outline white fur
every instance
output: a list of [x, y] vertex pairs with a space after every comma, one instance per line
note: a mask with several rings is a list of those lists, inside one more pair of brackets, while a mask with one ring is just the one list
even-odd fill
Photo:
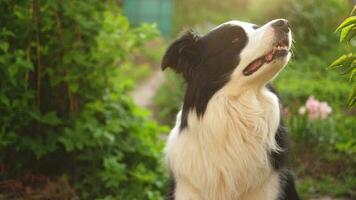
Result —
[[[280, 151], [275, 141], [275, 134], [279, 124], [280, 112], [278, 98], [265, 88], [265, 83], [278, 73], [288, 61], [290, 56], [268, 64], [255, 73], [248, 77], [244, 77], [241, 72], [244, 66], [253, 60], [252, 53], [256, 56], [257, 46], [255, 46], [256, 40], [248, 43], [241, 55], [241, 61], [232, 76], [230, 82], [215, 94], [210, 100], [203, 117], [198, 117], [195, 111], [191, 111], [188, 115], [188, 126], [181, 131], [180, 126], [181, 112], [178, 113], [176, 124], [169, 136], [165, 150], [167, 164], [172, 171], [176, 182], [175, 199], [180, 200], [275, 200], [278, 194], [279, 180], [278, 176], [273, 170], [268, 158], [268, 154], [271, 150]], [[254, 32], [250, 25], [246, 23], [235, 22], [228, 23], [237, 23], [244, 26], [252, 40], [273, 33], [267, 25], [258, 32]], [[262, 52], [265, 45], [271, 45], [271, 35], [262, 46]], [[261, 51], [257, 56], [264, 55]], [[268, 70], [273, 72], [267, 74]]]

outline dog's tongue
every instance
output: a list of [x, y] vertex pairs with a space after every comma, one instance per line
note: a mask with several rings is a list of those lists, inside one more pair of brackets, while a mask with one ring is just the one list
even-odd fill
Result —
[[252, 63], [246, 68], [245, 68], [243, 72], [245, 76], [246, 75], [249, 75], [253, 73], [258, 69], [264, 64], [264, 62], [263, 58], [259, 58], [261, 59], [258, 59]]
[[274, 55], [276, 51], [275, 50], [271, 50], [267, 55], [261, 57], [253, 62], [249, 65], [243, 70], [243, 74], [247, 76], [250, 75], [259, 69], [264, 63], [268, 63], [272, 61], [274, 59]]
[[263, 60], [261, 59], [259, 59], [257, 60], [250, 65], [250, 67], [253, 71], [254, 70], [258, 68], [263, 64]]

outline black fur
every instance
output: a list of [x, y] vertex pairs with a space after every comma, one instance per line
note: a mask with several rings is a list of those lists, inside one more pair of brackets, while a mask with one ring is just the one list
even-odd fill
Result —
[[277, 151], [272, 151], [270, 157], [270, 161], [275, 170], [277, 171], [286, 166], [288, 151], [288, 141], [287, 130], [283, 125], [282, 119], [281, 121], [277, 131], [275, 138], [278, 145], [281, 149], [281, 151], [275, 152]]
[[[270, 155], [270, 161], [275, 170], [279, 172], [280, 180], [280, 184], [281, 186], [279, 195], [278, 200], [301, 200], [297, 193], [294, 178], [291, 172], [287, 168], [287, 160], [289, 147], [288, 130], [284, 125], [282, 115], [282, 111], [281, 114], [280, 122], [275, 138], [278, 145], [282, 151], [277, 152], [273, 150]], [[279, 94], [271, 84], [268, 84], [267, 87], [270, 91], [277, 95], [280, 103], [280, 109], [282, 110], [281, 99]]]
[[180, 128], [182, 129], [188, 126], [187, 121], [187, 117], [188, 113], [191, 109], [195, 109], [198, 116], [202, 116], [206, 109], [208, 103], [211, 97], [229, 81], [230, 75], [239, 63], [240, 59], [239, 55], [241, 51], [246, 45], [248, 40], [245, 31], [240, 27], [226, 24], [210, 32], [203, 37], [198, 36], [192, 32], [188, 32], [172, 43], [164, 56], [162, 63], [162, 69], [169, 67], [179, 73], [182, 73], [187, 82], [187, 88], [182, 111], [181, 126]]
[[295, 182], [293, 174], [288, 170], [284, 169], [285, 170], [281, 170], [279, 174], [280, 174], [280, 182], [281, 188], [278, 200], [300, 200], [300, 198], [296, 190]]
[[[275, 170], [279, 171], [278, 170], [286, 166], [287, 164], [288, 148], [289, 144], [288, 135], [288, 131], [284, 124], [282, 116], [282, 111], [280, 114], [281, 116], [279, 126], [277, 130], [275, 138], [278, 146], [280, 147], [282, 151], [272, 151], [270, 154], [270, 161]], [[280, 96], [273, 86], [270, 84], [268, 84], [267, 87], [270, 91], [274, 93], [278, 97], [280, 104], [280, 110], [282, 110], [281, 100]]]
[[161, 66], [163, 70], [169, 67], [171, 68], [179, 74], [182, 74], [184, 78], [188, 81], [192, 78], [192, 73], [195, 67], [199, 66], [201, 59], [201, 53], [200, 46], [198, 42], [201, 37], [191, 31], [188, 31], [179, 38], [173, 42], [167, 50], [162, 60]]
[[176, 184], [174, 179], [173, 176], [171, 176], [169, 181], [168, 190], [166, 198], [166, 200], [174, 200], [175, 198], [174, 193], [175, 195], [175, 188]]

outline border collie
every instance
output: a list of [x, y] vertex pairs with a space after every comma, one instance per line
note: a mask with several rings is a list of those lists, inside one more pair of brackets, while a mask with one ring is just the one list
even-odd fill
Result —
[[291, 35], [287, 19], [276, 19], [262, 26], [238, 21], [229, 21], [218, 26], [203, 36], [198, 35], [192, 31], [188, 31], [170, 45], [165, 54], [162, 61], [162, 69], [170, 68], [183, 76], [187, 84], [182, 110], [178, 113], [175, 127], [171, 131], [165, 149], [167, 164], [172, 174], [173, 181], [172, 186], [168, 199], [181, 200], [295, 200], [299, 199], [291, 172], [286, 168], [287, 140], [287, 133], [281, 118], [281, 109], [279, 97], [269, 83], [284, 67], [290, 59]]

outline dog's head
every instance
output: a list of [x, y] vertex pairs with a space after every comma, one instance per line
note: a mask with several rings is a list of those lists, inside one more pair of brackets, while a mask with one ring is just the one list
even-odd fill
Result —
[[188, 31], [172, 43], [166, 52], [162, 62], [162, 69], [169, 67], [181, 74], [187, 80], [188, 84], [198, 81], [204, 84], [213, 84], [219, 82], [232, 82], [235, 86], [246, 87], [263, 85], [276, 76], [281, 69], [286, 65], [290, 58], [291, 36], [287, 20], [282, 19], [278, 19], [269, 22], [262, 26], [238, 21], [229, 21], [218, 26], [203, 36], [199, 36], [192, 31]]
[[216, 92], [221, 91], [225, 94], [230, 95], [237, 95], [245, 90], [262, 88], [272, 79], [277, 75], [290, 59], [291, 35], [287, 20], [282, 19], [278, 19], [269, 22], [262, 26], [238, 21], [230, 21], [218, 26], [203, 36], [199, 36], [190, 30], [177, 39], [170, 45], [165, 54], [162, 61], [162, 69], [169, 67], [184, 77], [187, 82], [187, 89], [184, 100], [182, 119], [182, 127], [186, 127], [186, 118], [189, 110], [194, 109], [199, 116], [203, 115], [210, 99]]

